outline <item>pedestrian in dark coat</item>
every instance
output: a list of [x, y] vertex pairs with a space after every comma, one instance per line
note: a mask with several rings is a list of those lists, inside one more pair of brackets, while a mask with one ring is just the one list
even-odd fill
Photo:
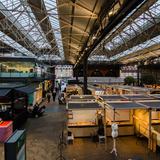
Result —
[[48, 104], [50, 102], [50, 98], [51, 98], [50, 94], [47, 94], [47, 98]]
[[52, 95], [53, 101], [55, 101], [56, 96], [56, 92], [57, 91], [53, 90]]

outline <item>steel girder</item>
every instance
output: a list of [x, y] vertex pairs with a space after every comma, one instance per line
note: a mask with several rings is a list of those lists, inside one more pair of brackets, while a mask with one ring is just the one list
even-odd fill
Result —
[[4, 7], [2, 3], [0, 3], [0, 11], [1, 9], [0, 16], [1, 21], [0, 24], [0, 31], [1, 31], [10, 37], [18, 43], [27, 49], [33, 52], [37, 49], [38, 49], [33, 43], [33, 41], [31, 41], [31, 37], [28, 38], [27, 36], [18, 29], [15, 25], [16, 22], [17, 24], [20, 28], [24, 28], [18, 23], [17, 23], [16, 19], [13, 19], [12, 15], [6, 10], [8, 9]]
[[117, 28], [111, 33], [110, 34], [110, 35], [106, 37], [108, 38], [105, 38], [103, 43], [106, 44], [109, 42], [112, 42], [110, 41], [120, 33], [124, 30], [123, 29], [129, 25], [130, 25], [130, 23], [140, 16], [140, 15], [149, 9], [149, 7], [153, 5], [157, 0], [148, 0], [150, 1], [146, 1], [140, 8], [139, 7], [135, 13], [134, 13], [128, 18]]
[[[120, 46], [115, 49], [110, 51], [106, 51], [108, 57], [111, 57], [120, 53], [127, 50], [128, 49], [138, 45], [157, 36], [160, 35], [160, 23], [155, 24], [153, 27], [152, 27], [146, 30], [140, 34], [139, 34], [134, 38], [130, 39], [129, 41], [125, 41], [123, 45]], [[123, 38], [122, 39], [123, 41]]]
[[139, 51], [132, 53], [132, 55], [129, 55], [119, 59], [118, 61], [119, 63], [123, 63], [124, 64], [137, 62], [142, 61], [144, 62], [148, 60], [149, 59], [151, 59], [156, 58], [160, 56], [160, 45], [154, 45], [152, 46]]
[[79, 60], [76, 64], [75, 67], [80, 63], [83, 58], [84, 55], [87, 54], [89, 56], [103, 40], [116, 25], [121, 21], [133, 10], [140, 4], [145, 0], [141, 0], [137, 1], [126, 1], [125, 6], [123, 3], [123, 7], [121, 7], [115, 15], [111, 16], [109, 16], [109, 12], [107, 15], [106, 13], [106, 17], [109, 19], [107, 20], [106, 21], [107, 24], [104, 25], [105, 27], [99, 31], [98, 36], [97, 38], [89, 48], [90, 49], [88, 49], [83, 53], [83, 57], [82, 55]]
[[44, 1], [42, 0], [38, 1], [40, 0], [27, 0], [27, 1], [31, 8], [36, 18], [39, 23], [40, 27], [41, 25], [42, 30], [44, 33], [46, 37], [52, 48], [54, 48], [54, 50], [58, 50], [57, 45], [55, 39], [54, 32], [53, 34], [53, 29], [52, 27], [48, 16], [49, 16], [46, 11], [45, 4], [44, 6]]

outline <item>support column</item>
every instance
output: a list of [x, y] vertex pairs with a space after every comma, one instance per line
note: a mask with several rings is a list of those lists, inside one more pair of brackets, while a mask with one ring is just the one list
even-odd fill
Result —
[[148, 147], [148, 148], [152, 150], [152, 138], [151, 134], [152, 120], [152, 110], [150, 109], [148, 110], [149, 116], [148, 122], [149, 121], [148, 123], [149, 127], [148, 125], [149, 134]]
[[84, 80], [83, 84], [84, 82], [83, 86], [83, 90], [84, 94], [87, 94], [87, 69], [88, 71], [87, 59], [88, 59], [87, 56], [88, 55], [84, 56], [83, 65], [83, 74]]
[[138, 86], [140, 86], [140, 67], [138, 63], [137, 70], [137, 78]]
[[107, 133], [106, 128], [107, 130], [106, 117], [106, 109], [104, 104], [104, 121], [103, 119], [104, 123], [103, 121], [104, 125], [104, 129], [105, 143], [105, 150], [107, 150]]
[[78, 68], [75, 68], [74, 71], [74, 75], [76, 78], [77, 83], [79, 79], [78, 78]]

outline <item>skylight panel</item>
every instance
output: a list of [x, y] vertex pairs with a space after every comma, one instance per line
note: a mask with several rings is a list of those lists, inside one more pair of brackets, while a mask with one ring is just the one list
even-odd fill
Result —
[[13, 48], [14, 48], [21, 53], [25, 55], [32, 56], [34, 56], [32, 53], [18, 43], [16, 42], [12, 39], [6, 35], [2, 32], [0, 30], [0, 40], [2, 41], [6, 44]]
[[46, 61], [50, 60], [61, 61], [61, 57], [60, 57], [56, 55], [50, 55], [46, 54], [48, 55], [45, 54], [43, 55], [39, 57], [38, 56], [38, 60], [48, 60]]
[[[127, 41], [135, 37], [146, 30], [154, 25], [154, 21], [153, 18], [154, 18], [156, 23], [158, 23], [160, 20], [160, 18], [158, 18], [160, 15], [160, 0], [158, 0], [156, 3], [149, 8], [149, 11], [147, 11], [142, 14], [131, 23], [131, 24], [124, 28], [122, 32], [111, 40], [111, 42], [108, 42], [105, 46], [106, 49], [112, 50], [121, 45], [124, 44], [124, 41]], [[126, 36], [126, 34], [123, 34], [124, 32], [131, 36]], [[119, 35], [121, 35], [122, 36], [124, 40], [121, 39]], [[112, 41], [112, 46], [111, 44]]]
[[[9, 11], [6, 12], [10, 12], [10, 16], [14, 16], [14, 19], [11, 18], [13, 17], [9, 17], [10, 19], [14, 24], [21, 32], [22, 29], [22, 33], [29, 39], [30, 39], [32, 43], [34, 40], [34, 45], [38, 48], [51, 48], [51, 47], [46, 39], [46, 38], [39, 25], [31, 9], [28, 5], [25, 0], [0, 0], [0, 1]], [[19, 23], [20, 25], [17, 24]], [[16, 19], [16, 23], [15, 21]]]
[[92, 61], [110, 61], [109, 57], [108, 59], [107, 56], [103, 55], [95, 55], [88, 58], [90, 59], [87, 60]]
[[133, 53], [147, 48], [157, 44], [160, 44], [160, 35], [158, 36], [157, 36], [147, 41], [145, 41], [145, 42], [133, 47], [134, 48], [131, 48], [116, 55], [111, 57], [110, 59], [112, 60], [116, 60], [117, 59]]
[[60, 28], [59, 19], [58, 13], [56, 0], [44, 0], [45, 5], [47, 10], [47, 12], [49, 16], [50, 21], [54, 32], [54, 34], [56, 41], [59, 51], [61, 58], [64, 59], [64, 52], [63, 48], [62, 39]]

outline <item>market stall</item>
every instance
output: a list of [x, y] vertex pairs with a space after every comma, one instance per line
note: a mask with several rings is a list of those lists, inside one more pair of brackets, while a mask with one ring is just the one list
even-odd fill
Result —
[[21, 126], [27, 119], [27, 98], [25, 94], [21, 92], [17, 91], [13, 89], [0, 89], [0, 117], [2, 120], [3, 121], [13, 121], [13, 128], [14, 130]]
[[106, 132], [106, 136], [110, 136], [112, 131], [111, 127], [108, 126], [114, 124], [115, 122], [118, 126], [118, 135], [137, 135], [146, 137], [148, 140], [148, 147], [153, 150], [157, 149], [156, 148], [156, 145], [160, 145], [160, 126], [159, 128], [160, 120], [160, 112], [159, 114], [160, 108], [160, 101], [158, 100], [149, 100], [145, 99], [143, 100], [139, 98], [139, 101], [138, 99], [133, 101], [109, 101], [105, 104], [106, 112], [106, 121], [107, 127]]
[[70, 131], [73, 133], [74, 137], [87, 137], [92, 135], [96, 133], [98, 129], [97, 116], [99, 114], [102, 112], [102, 108], [101, 107], [98, 103], [94, 102], [74, 102], [70, 101], [72, 102], [68, 102], [67, 106], [68, 114], [68, 121], [67, 126], [69, 131]]
[[106, 130], [107, 136], [110, 136], [111, 134], [111, 127], [110, 127], [113, 121], [118, 124], [119, 128], [119, 135], [122, 136], [130, 135], [134, 135], [134, 125], [133, 118], [134, 110], [141, 108], [144, 108], [144, 106], [140, 104], [134, 103], [136, 102], [126, 101], [109, 101], [105, 104], [106, 112], [106, 116], [107, 132]]

